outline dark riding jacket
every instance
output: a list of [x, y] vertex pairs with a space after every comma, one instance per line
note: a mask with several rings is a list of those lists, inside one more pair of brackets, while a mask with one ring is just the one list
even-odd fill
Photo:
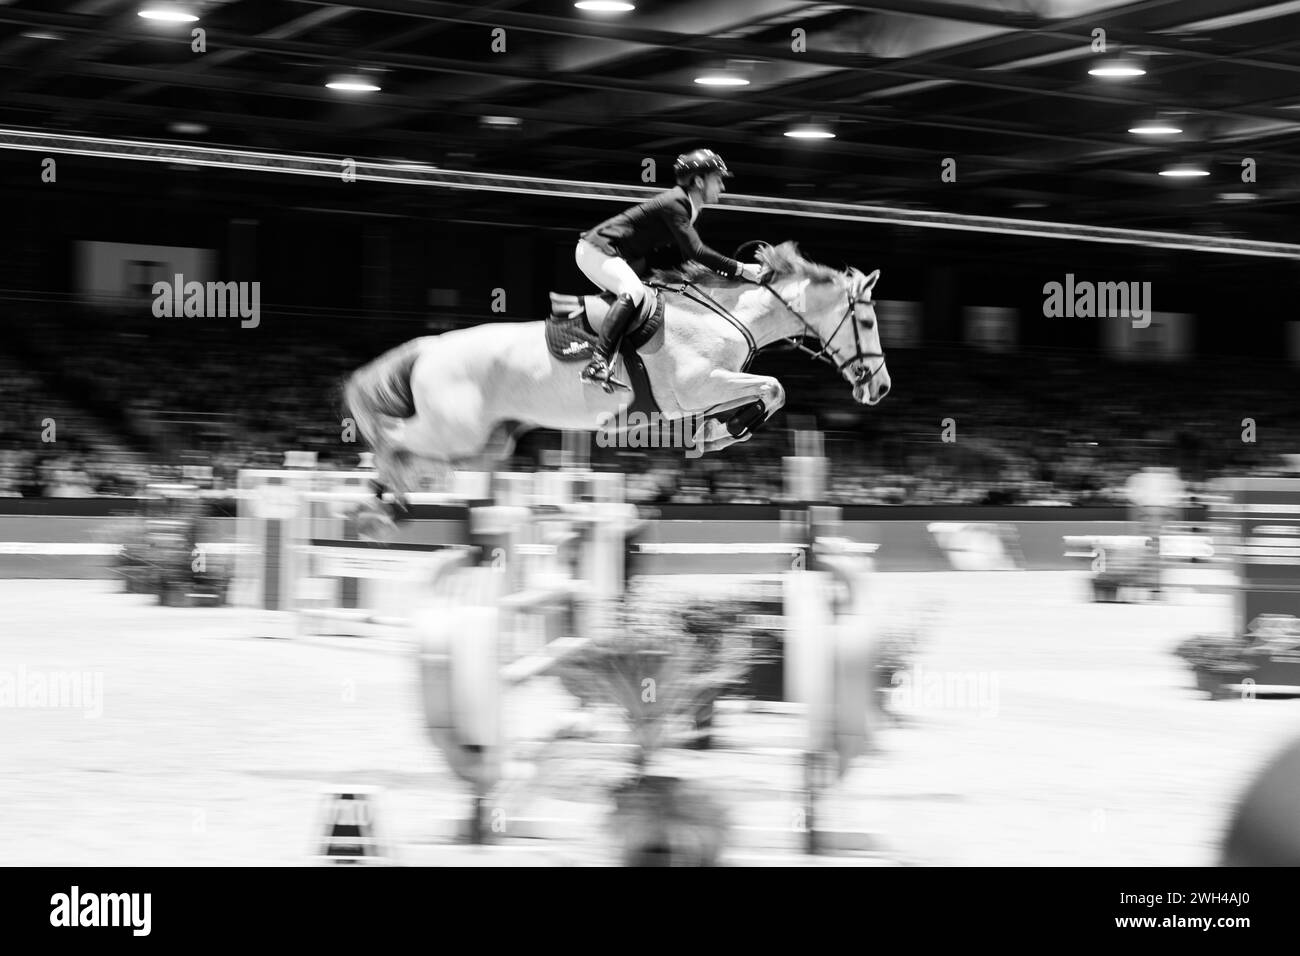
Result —
[[580, 236], [606, 254], [622, 258], [630, 263], [645, 258], [650, 252], [675, 243], [683, 255], [729, 278], [740, 277], [740, 263], [713, 250], [703, 243], [691, 222], [692, 211], [689, 197], [681, 186], [663, 192], [647, 201], [623, 211]]

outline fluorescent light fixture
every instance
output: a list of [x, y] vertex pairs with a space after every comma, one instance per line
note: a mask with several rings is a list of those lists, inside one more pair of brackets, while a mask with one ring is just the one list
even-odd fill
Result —
[[25, 38], [41, 40], [63, 40], [63, 35], [54, 32], [38, 30], [22, 32], [21, 36]]
[[324, 85], [328, 88], [337, 91], [354, 92], [376, 92], [382, 88], [373, 81], [359, 75], [342, 75], [333, 77]]
[[621, 2], [621, 0], [577, 0], [574, 5], [578, 9], [590, 12], [607, 13], [619, 13], [630, 12], [635, 9], [635, 4], [628, 2]]
[[1110, 78], [1120, 78], [1141, 76], [1146, 74], [1146, 70], [1134, 61], [1126, 59], [1112, 59], [1099, 62], [1088, 70], [1089, 75]]
[[1189, 164], [1179, 164], [1181, 165], [1170, 166], [1159, 171], [1159, 175], [1175, 178], [1191, 178], [1209, 176], [1209, 171], [1201, 167]]
[[1182, 133], [1182, 129], [1166, 122], [1158, 121], [1142, 122], [1133, 127], [1129, 128], [1128, 132], [1132, 134], [1156, 136], [1165, 135], [1174, 135]]
[[175, 133], [185, 135], [197, 135], [207, 133], [209, 129], [208, 125], [185, 121], [176, 121], [169, 124], [169, 130]]
[[137, 14], [142, 18], [163, 22], [177, 23], [192, 22], [198, 21], [198, 16], [172, 3], [151, 3], [141, 8]]
[[1246, 192], [1220, 192], [1217, 197], [1222, 201], [1229, 202], [1247, 202], [1254, 201], [1257, 197], [1256, 193]]
[[790, 129], [784, 132], [784, 136], [791, 138], [808, 140], [831, 139], [835, 138], [836, 134], [825, 126], [813, 124], [804, 124]]
[[750, 85], [750, 81], [746, 78], [737, 74], [724, 71], [718, 71], [704, 74], [695, 78], [694, 82], [698, 85], [720, 87], [741, 87]]
[[506, 128], [517, 127], [521, 125], [521, 120], [517, 117], [509, 116], [485, 115], [480, 117], [480, 122], [483, 126]]

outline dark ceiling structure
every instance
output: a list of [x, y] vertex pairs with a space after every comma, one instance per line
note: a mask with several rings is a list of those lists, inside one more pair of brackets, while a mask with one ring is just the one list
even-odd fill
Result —
[[[641, 186], [642, 159], [656, 159], [661, 184], [676, 153], [707, 143], [724, 154], [737, 175], [735, 190], [749, 195], [860, 204], [1293, 242], [1300, 182], [1300, 1], [1203, 0], [850, 0], [825, 4], [786, 0], [640, 0], [622, 15], [579, 10], [571, 0], [466, 4], [412, 0], [219, 0], [179, 4], [199, 19], [173, 24], [142, 18], [145, 0], [83, 0], [58, 6], [35, 0], [0, 0], [0, 127], [166, 143], [198, 143], [290, 154], [366, 157], [459, 170]], [[1145, 72], [1129, 77], [1093, 76], [1088, 69], [1118, 59]], [[380, 89], [360, 94], [326, 87], [338, 75], [365, 78]], [[812, 124], [834, 133], [831, 139], [795, 139], [786, 134]], [[721, 73], [749, 85], [704, 86], [696, 78]], [[1180, 131], [1157, 136], [1129, 131], [1157, 122]], [[1179, 165], [1206, 174], [1180, 179], [1159, 173]], [[268, 189], [265, 175], [248, 172], [247, 190]], [[1256, 182], [1243, 182], [1243, 160], [1253, 160]], [[955, 182], [941, 179], [946, 159], [955, 161]], [[193, 29], [202, 29], [205, 52], [195, 52]], [[389, 208], [400, 213], [410, 198], [390, 197]]]

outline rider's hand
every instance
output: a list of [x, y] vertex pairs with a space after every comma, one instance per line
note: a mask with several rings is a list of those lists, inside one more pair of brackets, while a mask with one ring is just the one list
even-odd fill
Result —
[[740, 267], [741, 277], [753, 283], [761, 283], [763, 274], [763, 268], [760, 264], [742, 263]]

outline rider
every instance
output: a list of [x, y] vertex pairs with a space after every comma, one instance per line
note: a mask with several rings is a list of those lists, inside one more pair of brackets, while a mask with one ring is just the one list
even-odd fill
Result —
[[677, 186], [624, 211], [581, 235], [574, 255], [579, 269], [595, 284], [617, 296], [606, 317], [592, 361], [584, 369], [580, 378], [586, 383], [599, 383], [607, 393], [626, 385], [611, 378], [611, 363], [624, 333], [640, 308], [646, 292], [641, 280], [629, 262], [643, 260], [649, 252], [675, 243], [685, 258], [692, 259], [725, 276], [760, 282], [763, 268], [755, 264], [742, 264], [711, 249], [702, 242], [693, 225], [703, 205], [714, 203], [725, 190], [724, 177], [732, 177], [721, 157], [710, 149], [698, 149], [678, 157], [673, 168]]

